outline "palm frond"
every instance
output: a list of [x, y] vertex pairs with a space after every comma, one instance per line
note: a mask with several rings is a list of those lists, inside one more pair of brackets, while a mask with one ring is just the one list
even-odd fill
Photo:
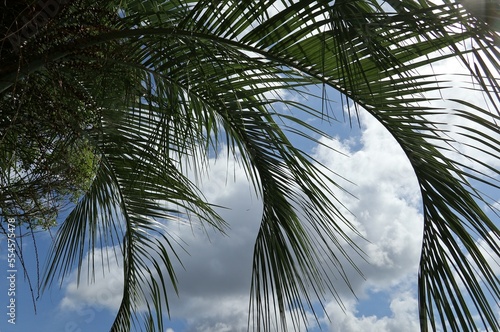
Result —
[[[81, 265], [84, 251], [122, 240], [125, 288], [123, 300], [112, 330], [162, 329], [162, 311], [169, 283], [177, 285], [172, 265], [175, 248], [163, 225], [185, 213], [223, 231], [225, 225], [186, 175], [185, 159], [194, 158], [203, 169], [206, 156], [224, 146], [241, 161], [253, 186], [264, 202], [264, 211], [255, 247], [252, 286], [253, 328], [268, 331], [277, 319], [280, 328], [286, 330], [286, 311], [295, 312], [291, 322], [297, 327], [317, 302], [322, 303], [325, 291], [337, 297], [331, 274], [338, 274], [349, 284], [341, 260], [354, 265], [344, 248], [345, 243], [356, 249], [356, 231], [331, 190], [338, 186], [307, 154], [291, 144], [285, 130], [310, 138], [327, 135], [288, 114], [282, 114], [274, 108], [276, 101], [318, 117], [326, 115], [302, 103], [267, 96], [276, 94], [281, 88], [295, 93], [312, 84], [336, 89], [356, 105], [356, 112], [367, 111], [383, 124], [401, 146], [415, 170], [423, 200], [424, 222], [423, 244], [419, 278], [421, 329], [436, 328], [439, 320], [443, 328], [454, 331], [473, 330], [481, 325], [495, 330], [500, 328], [493, 305], [500, 300], [499, 280], [484, 258], [479, 241], [495, 255], [500, 255], [499, 228], [478, 205], [489, 200], [474, 187], [473, 180], [498, 190], [498, 171], [465, 151], [458, 154], [489, 171], [484, 171], [455, 159], [458, 137], [497, 161], [499, 156], [498, 121], [500, 100], [498, 32], [454, 1], [387, 1], [383, 7], [376, 0], [298, 1], [120, 1], [120, 18], [107, 29], [57, 45], [48, 47], [2, 73], [0, 91], [11, 88], [16, 81], [45, 68], [47, 63], [94, 62], [112, 70], [102, 86], [81, 74], [82, 85], [95, 94], [102, 125], [87, 133], [98, 151], [100, 166], [90, 189], [61, 228], [53, 249], [46, 282], [67, 275], [74, 264]], [[445, 76], [418, 73], [431, 65], [450, 58], [459, 59], [477, 89], [483, 92], [490, 108], [474, 105], [460, 98], [450, 98], [457, 109], [439, 107], [437, 95], [452, 86]], [[438, 117], [444, 114], [466, 119], [478, 127], [454, 126], [459, 135], [451, 137], [443, 128]], [[119, 82], [126, 92], [125, 96], [112, 88], [111, 81]], [[282, 119], [294, 122], [293, 129], [279, 125]], [[475, 322], [472, 307], [478, 312], [482, 323]], [[461, 88], [468, 91], [471, 86], [465, 82]], [[111, 56], [102, 58], [105, 49]]]

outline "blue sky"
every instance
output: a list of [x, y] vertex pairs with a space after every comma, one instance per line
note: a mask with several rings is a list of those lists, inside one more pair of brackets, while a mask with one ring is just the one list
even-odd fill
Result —
[[[361, 129], [354, 120], [352, 129], [348, 122], [335, 123], [329, 126], [319, 120], [304, 118], [338, 139], [322, 141], [333, 150], [297, 140], [300, 146], [309, 151], [321, 162], [356, 183], [352, 185], [337, 178], [357, 199], [352, 198], [341, 192], [336, 193], [354, 214], [353, 221], [370, 242], [359, 242], [369, 257], [368, 262], [356, 261], [366, 276], [364, 280], [355, 272], [349, 271], [350, 280], [358, 297], [357, 301], [340, 281], [337, 288], [345, 306], [344, 312], [333, 299], [327, 299], [326, 308], [331, 321], [320, 315], [322, 326], [328, 331], [378, 331], [383, 332], [418, 331], [416, 284], [422, 229], [421, 204], [416, 180], [408, 163], [398, 146], [379, 124], [363, 112], [360, 118]], [[261, 204], [251, 191], [244, 174], [237, 164], [223, 156], [220, 162], [211, 161], [211, 167], [200, 186], [209, 201], [229, 208], [219, 212], [231, 224], [226, 237], [208, 230], [208, 237], [199, 225], [170, 225], [171, 234], [185, 241], [184, 247], [190, 254], [180, 254], [185, 269], [177, 264], [180, 292], [179, 299], [174, 294], [171, 299], [171, 321], [166, 323], [168, 332], [207, 331], [244, 331], [246, 327], [251, 271], [252, 248], [258, 226]], [[120, 301], [122, 283], [120, 266], [111, 265], [104, 279], [99, 272], [94, 283], [89, 286], [85, 280], [77, 287], [75, 273], [69, 276], [59, 289], [56, 284], [36, 301], [37, 314], [35, 315], [28, 282], [23, 278], [20, 262], [17, 260], [16, 301], [16, 325], [7, 323], [8, 288], [7, 277], [7, 242], [3, 238], [0, 243], [0, 264], [5, 272], [0, 284], [0, 300], [5, 312], [0, 318], [0, 332], [17, 331], [105, 331], [109, 329]], [[29, 269], [36, 298], [36, 263], [34, 249], [30, 238], [23, 240], [24, 260]], [[38, 234], [37, 249], [41, 269], [45, 262], [45, 253], [52, 240], [48, 233]], [[434, 69], [446, 73], [457, 65], [447, 61]], [[339, 119], [343, 119], [344, 112], [339, 101], [333, 104], [333, 110]], [[481, 104], [482, 98], [471, 93], [471, 101]], [[489, 193], [500, 203], [500, 195], [498, 191]], [[492, 166], [500, 167], [497, 160], [491, 159]], [[318, 107], [317, 101], [309, 101]]]
[[[224, 158], [221, 162], [214, 162], [208, 177], [202, 182], [203, 190], [209, 201], [231, 208], [219, 212], [232, 224], [227, 236], [209, 232], [209, 241], [200, 229], [187, 226], [173, 226], [172, 231], [185, 241], [189, 256], [182, 257], [186, 269], [178, 268], [180, 284], [180, 299], [172, 299], [172, 321], [166, 325], [174, 331], [234, 331], [245, 326], [249, 295], [252, 247], [257, 230], [261, 206], [256, 196], [252, 194], [242, 170], [232, 161], [228, 164]], [[120, 288], [111, 286], [120, 284], [120, 273], [114, 272], [105, 280], [100, 280], [93, 286], [87, 287], [85, 281], [77, 289], [74, 276], [70, 276], [61, 289], [55, 285], [36, 301], [37, 311], [35, 316], [28, 283], [22, 279], [22, 274], [18, 273], [17, 287], [20, 295], [16, 297], [19, 309], [15, 328], [5, 320], [0, 320], [0, 331], [25, 331], [29, 330], [48, 331], [101, 331], [110, 325], [119, 302]], [[319, 120], [309, 120], [317, 126], [324, 127], [331, 135], [340, 137], [344, 140], [324, 142], [353, 156], [349, 158], [306, 142], [299, 142], [303, 148], [311, 150], [329, 166], [338, 167], [336, 159], [347, 168], [356, 166], [360, 173], [364, 173], [363, 163], [368, 163], [366, 167], [372, 167], [370, 158], [379, 153], [376, 149], [383, 148], [391, 158], [392, 150], [382, 146], [385, 141], [379, 141], [380, 146], [364, 149], [365, 141], [375, 139], [366, 135], [379, 135], [378, 131], [373, 133], [358, 128], [356, 122], [352, 129], [348, 123], [337, 123], [329, 125]], [[373, 275], [383, 273], [379, 277], [382, 281], [379, 288], [359, 286], [360, 302], [356, 304], [350, 300], [346, 303], [356, 316], [373, 316], [379, 319], [393, 315], [390, 305], [394, 298], [391, 283], [397, 282], [398, 286], [408, 273], [417, 272], [414, 268], [417, 258], [414, 254], [412, 268], [402, 273], [400, 277], [386, 281], [383, 270], [375, 268]], [[23, 245], [26, 264], [31, 267], [31, 281], [36, 284], [36, 271], [32, 268], [36, 265], [32, 242], [26, 239]], [[419, 229], [417, 199], [410, 205], [401, 207], [407, 211], [394, 207], [399, 215], [404, 214], [413, 219], [414, 229]], [[397, 168], [377, 168], [387, 175], [398, 170], [403, 178], [412, 178], [407, 164], [401, 172], [399, 164], [404, 163], [399, 155], [392, 164]], [[44, 254], [51, 241], [49, 234], [39, 234], [37, 243], [40, 263], [45, 263]], [[377, 188], [358, 180], [359, 189], [376, 194]], [[413, 283], [404, 288], [410, 301], [415, 298]], [[359, 208], [362, 214], [372, 213], [368, 205]], [[338, 102], [335, 112], [342, 118], [342, 110]], [[353, 282], [362, 283], [360, 276], [353, 276]], [[419, 241], [417, 236], [414, 245], [417, 253]], [[235, 182], [226, 181], [235, 174]], [[376, 177], [381, 180], [385, 175], [378, 173]], [[7, 287], [5, 278], [0, 287]], [[223, 314], [219, 313], [219, 308], [225, 308]], [[351, 297], [343, 285], [346, 296]], [[8, 297], [4, 295], [4, 302], [8, 301]], [[415, 187], [412, 195], [417, 195]], [[2, 249], [7, 246], [4, 240]], [[410, 280], [416, 280], [414, 274]]]

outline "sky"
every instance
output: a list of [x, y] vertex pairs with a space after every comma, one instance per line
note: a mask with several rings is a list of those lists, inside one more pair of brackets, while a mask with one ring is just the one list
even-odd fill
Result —
[[[365, 274], [366, 281], [353, 272], [350, 280], [359, 299], [357, 302], [344, 284], [339, 287], [346, 309], [345, 314], [333, 300], [326, 307], [332, 323], [322, 316], [323, 326], [333, 331], [366, 331], [370, 330], [383, 331], [418, 331], [415, 286], [422, 229], [419, 194], [416, 180], [400, 149], [380, 125], [367, 115], [361, 115], [361, 128], [350, 128], [348, 123], [335, 125], [344, 138], [323, 141], [326, 145], [343, 152], [344, 156], [324, 147], [315, 146], [311, 151], [324, 165], [355, 181], [356, 185], [347, 188], [357, 199], [346, 197], [347, 207], [356, 215], [355, 224], [372, 243], [362, 242], [361, 246], [370, 256], [369, 262], [358, 261], [358, 265]], [[208, 201], [229, 208], [218, 211], [231, 224], [226, 236], [208, 230], [208, 238], [203, 229], [186, 225], [171, 226], [172, 234], [183, 240], [189, 254], [181, 257], [184, 267], [176, 266], [180, 288], [179, 297], [171, 297], [171, 321], [166, 324], [171, 331], [246, 331], [253, 245], [257, 232], [263, 206], [252, 192], [241, 168], [233, 161], [228, 162], [223, 158], [220, 162], [212, 161], [209, 174], [201, 186]], [[102, 279], [97, 279], [94, 285], [81, 284], [77, 288], [75, 275], [70, 276], [60, 290], [52, 289], [37, 302], [38, 314], [34, 314], [26, 283], [21, 278], [17, 281], [20, 292], [24, 293], [19, 299], [19, 312], [15, 328], [0, 318], [0, 331], [26, 331], [36, 327], [38, 331], [89, 331], [109, 326], [121, 300], [121, 268], [117, 265]], [[39, 241], [39, 254], [48, 245]], [[31, 247], [30, 241], [25, 241], [25, 247]]]
[[[367, 112], [360, 112], [360, 127], [355, 120], [352, 126], [347, 122], [327, 124], [318, 119], [303, 118], [312, 124], [322, 128], [336, 139], [322, 139], [323, 146], [297, 141], [298, 145], [310, 152], [316, 159], [354, 183], [342, 182], [342, 178], [336, 178], [353, 196], [340, 192], [336, 193], [353, 214], [352, 221], [368, 241], [358, 241], [359, 245], [368, 255], [367, 262], [360, 259], [356, 262], [365, 278], [353, 271], [347, 271], [357, 298], [340, 282], [337, 289], [344, 305], [343, 310], [333, 298], [326, 300], [326, 315], [319, 312], [319, 321], [324, 331], [341, 332], [374, 331], [380, 332], [419, 331], [416, 284], [422, 235], [423, 218], [417, 181], [406, 158], [392, 137]], [[168, 226], [171, 237], [182, 240], [187, 253], [179, 251], [183, 265], [176, 264], [175, 268], [179, 282], [179, 296], [172, 294], [170, 299], [171, 319], [166, 322], [166, 332], [246, 331], [253, 247], [259, 224], [262, 206], [250, 187], [243, 171], [235, 161], [222, 156], [221, 160], [210, 160], [210, 169], [200, 185], [208, 201], [227, 208], [218, 211], [230, 225], [225, 235], [193, 225], [180, 224]], [[5, 311], [0, 317], [0, 332], [17, 331], [63, 331], [67, 332], [106, 331], [111, 325], [121, 300], [122, 270], [121, 265], [112, 265], [104, 271], [97, 271], [95, 283], [89, 284], [84, 280], [77, 286], [76, 271], [67, 278], [60, 288], [55, 285], [37, 299], [35, 313], [28, 280], [21, 273], [21, 262], [17, 260], [16, 289], [16, 325], [8, 323], [7, 307], [10, 299], [8, 292], [7, 240], [2, 238], [0, 242], [0, 266], [4, 267], [4, 278], [0, 279], [0, 301]], [[30, 281], [36, 286], [36, 250], [42, 269], [46, 250], [52, 241], [49, 233], [40, 233], [36, 249], [28, 238], [22, 242], [25, 264], [31, 268]], [[433, 69], [440, 72], [457, 71], [456, 63], [444, 62]], [[332, 111], [342, 120], [345, 110], [339, 100]], [[471, 91], [469, 96], [463, 96], [478, 104], [485, 101]], [[489, 192], [500, 207], [500, 192]], [[312, 331], [318, 331], [319, 327], [310, 314]], [[491, 166], [499, 168], [498, 160], [491, 158]], [[496, 264], [496, 273], [500, 276], [500, 267]], [[499, 222], [498, 217], [491, 215], [494, 221]], [[34, 290], [34, 298], [40, 295]], [[82, 275], [87, 272], [84, 265]], [[450, 95], [457, 92], [452, 89]]]

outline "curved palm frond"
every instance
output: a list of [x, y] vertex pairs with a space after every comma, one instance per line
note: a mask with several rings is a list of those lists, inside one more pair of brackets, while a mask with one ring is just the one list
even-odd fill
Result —
[[[420, 183], [424, 203], [425, 227], [420, 276], [420, 306], [422, 329], [427, 329], [428, 321], [435, 329], [435, 315], [429, 320], [427, 314], [437, 311], [443, 327], [452, 320], [451, 330], [478, 329], [477, 324], [456, 282], [457, 271], [481, 318], [482, 324], [498, 329], [499, 323], [487, 294], [499, 299], [498, 277], [487, 264], [476, 241], [483, 239], [495, 256], [500, 253], [498, 228], [477, 205], [477, 200], [487, 202], [487, 198], [476, 191], [469, 181], [478, 179], [494, 188], [498, 188], [498, 177], [488, 177], [454, 160], [443, 145], [449, 144], [449, 140], [432, 115], [455, 113], [472, 121], [483, 129], [485, 133], [463, 126], [457, 129], [462, 136], [474, 139], [477, 144], [485, 144], [491, 157], [497, 158], [499, 149], [498, 141], [495, 137], [498, 132], [498, 116], [488, 110], [460, 101], [460, 109], [453, 111], [429, 106], [425, 93], [446, 89], [447, 82], [430, 81], [428, 76], [418, 74], [418, 69], [448, 58], [458, 58], [469, 70], [470, 75], [489, 100], [494, 110], [498, 113], [499, 93], [498, 75], [500, 64], [495, 32], [452, 2], [441, 5], [423, 2], [393, 2], [394, 14], [384, 13], [375, 1], [336, 1], [332, 8], [321, 2], [306, 3], [292, 2], [278, 14], [268, 18], [266, 8], [260, 4], [239, 5], [232, 2], [221, 3], [218, 7], [228, 11], [221, 16], [216, 9], [192, 15], [197, 20], [196, 31], [208, 31], [232, 40], [241, 40], [241, 48], [258, 53], [277, 65], [295, 69], [337, 89], [362, 106], [384, 124], [408, 155]], [[256, 262], [266, 262], [259, 266], [262, 271], [282, 268], [270, 255], [279, 255], [285, 262], [291, 259], [280, 250], [284, 242], [276, 239], [277, 232], [265, 231], [268, 224], [264, 223], [260, 235], [275, 246], [256, 247]], [[283, 286], [284, 291], [294, 295], [285, 297], [292, 308], [298, 287]], [[286, 272], [285, 268], [270, 278], [278, 284]], [[284, 314], [283, 297], [278, 295], [278, 312]], [[461, 48], [460, 43], [473, 42], [473, 48]], [[229, 19], [234, 17], [234, 27], [228, 28]], [[253, 18], [259, 24], [249, 29]], [[256, 16], [246, 17], [247, 12]]]

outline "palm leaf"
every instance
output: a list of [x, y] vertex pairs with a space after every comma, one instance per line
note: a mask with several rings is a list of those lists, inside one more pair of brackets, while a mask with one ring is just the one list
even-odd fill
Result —
[[[292, 322], [296, 328], [318, 301], [323, 302], [325, 292], [336, 295], [332, 275], [338, 274], [349, 284], [342, 262], [354, 265], [344, 248], [345, 243], [356, 249], [356, 231], [342, 211], [342, 203], [331, 199], [336, 182], [321, 171], [321, 166], [290, 143], [286, 130], [308, 137], [325, 134], [272, 107], [278, 101], [322, 118], [326, 114], [296, 102], [265, 97], [282, 89], [299, 92], [309, 85], [330, 86], [343, 94], [347, 102], [355, 102], [357, 111], [365, 110], [379, 120], [398, 142], [414, 168], [422, 193], [424, 217], [423, 245], [419, 277], [421, 330], [441, 326], [452, 331], [475, 330], [481, 325], [495, 330], [500, 328], [493, 305], [500, 300], [499, 281], [483, 255], [479, 240], [497, 257], [500, 253], [498, 227], [478, 205], [489, 200], [475, 188], [474, 180], [498, 190], [498, 171], [465, 152], [461, 154], [495, 174], [489, 175], [454, 159], [456, 137], [451, 138], [440, 124], [439, 115], [448, 114], [470, 120], [480, 129], [464, 126], [453, 127], [466, 142], [471, 138], [479, 150], [498, 160], [499, 71], [498, 32], [451, 0], [438, 5], [430, 1], [385, 1], [393, 8], [386, 11], [376, 0], [298, 1], [121, 1], [120, 21], [108, 30], [68, 43], [67, 48], [48, 47], [41, 56], [29, 58], [13, 71], [1, 74], [0, 91], [10, 88], [15, 81], [44, 68], [47, 62], [100, 61], [105, 67], [114, 68], [109, 79], [129, 86], [126, 97], [120, 99], [109, 83], [103, 89], [83, 75], [83, 84], [94, 93], [102, 113], [102, 127], [88, 133], [102, 159], [92, 187], [63, 225], [53, 249], [46, 282], [67, 274], [73, 264], [82, 264], [83, 252], [123, 239], [125, 294], [112, 330], [120, 331], [133, 328], [162, 329], [162, 301], [167, 299], [167, 283], [177, 284], [170, 257], [175, 257], [174, 243], [165, 233], [164, 223], [186, 213], [221, 230], [225, 226], [190, 180], [184, 175], [189, 157], [198, 160], [187, 165], [204, 165], [205, 157], [224, 146], [240, 159], [255, 190], [263, 198], [264, 210], [255, 245], [252, 286], [253, 328], [268, 330], [276, 323], [286, 331], [286, 311], [294, 311]], [[492, 111], [459, 99], [456, 111], [433, 105], [438, 99], [426, 97], [431, 93], [444, 91], [451, 86], [445, 77], [418, 73], [433, 63], [455, 57], [467, 68], [469, 77], [488, 100]], [[111, 56], [104, 59], [84, 50], [110, 45]], [[280, 127], [281, 119], [293, 120], [294, 128]], [[481, 322], [475, 322], [473, 307], [478, 312]], [[126, 83], [119, 70], [129, 73]], [[168, 280], [161, 274], [166, 267]], [[463, 283], [468, 297], [461, 293]], [[145, 305], [146, 315], [139, 315]]]

